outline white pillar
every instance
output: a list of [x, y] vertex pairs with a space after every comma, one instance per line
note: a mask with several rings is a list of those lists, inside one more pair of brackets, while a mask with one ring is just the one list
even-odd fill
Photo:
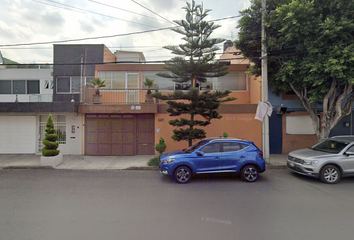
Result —
[[[267, 56], [266, 36], [265, 27], [265, 21], [267, 16], [266, 11], [266, 0], [262, 0], [262, 13], [261, 34], [261, 61], [262, 67], [261, 71], [262, 83], [262, 100], [263, 102], [268, 101], [268, 77]], [[262, 146], [263, 156], [266, 162], [270, 163], [269, 152], [269, 119], [268, 115], [266, 115], [262, 123]]]

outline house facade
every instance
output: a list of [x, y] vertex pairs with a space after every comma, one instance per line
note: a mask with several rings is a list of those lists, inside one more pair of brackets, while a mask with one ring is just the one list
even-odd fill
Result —
[[81, 126], [81, 118], [77, 118], [77, 112], [78, 106], [73, 103], [65, 104], [53, 101], [53, 76], [52, 78], [53, 69], [47, 67], [39, 66], [35, 68], [7, 68], [4, 66], [0, 70], [0, 154], [39, 154], [43, 146], [42, 142], [45, 126], [49, 113], [53, 114], [54, 123], [60, 134], [60, 149], [64, 154], [75, 153], [81, 154], [75, 149], [70, 147], [72, 139], [81, 139], [81, 134], [72, 134], [68, 131], [70, 125]]
[[[171, 139], [174, 128], [167, 123], [172, 119], [166, 111], [167, 104], [155, 100], [151, 102], [146, 100], [147, 88], [142, 84], [146, 78], [154, 79], [157, 85], [156, 90], [167, 93], [177, 90], [187, 90], [190, 84], [178, 84], [168, 79], [158, 77], [156, 73], [166, 71], [163, 64], [146, 64], [143, 53], [120, 51], [113, 53], [103, 44], [84, 44], [62, 45], [54, 45], [54, 63], [52, 69], [0, 69], [1, 74], [0, 111], [0, 126], [5, 133], [2, 138], [0, 153], [27, 153], [40, 154], [46, 121], [49, 113], [53, 115], [54, 124], [59, 136], [59, 149], [64, 154], [93, 155], [143, 155], [156, 153], [153, 147], [158, 142], [160, 137], [164, 137], [167, 147], [166, 151], [187, 148], [187, 142], [176, 142]], [[226, 47], [221, 59], [229, 62], [229, 74], [223, 77], [210, 79], [205, 83], [199, 83], [200, 90], [232, 90], [230, 95], [238, 99], [221, 105], [219, 111], [224, 118], [218, 120], [214, 119], [209, 126], [205, 127], [207, 137], [222, 136], [225, 131], [229, 136], [253, 141], [257, 146], [261, 147], [261, 123], [254, 118], [258, 102], [261, 98], [261, 88], [259, 79], [255, 80], [253, 76], [246, 74], [249, 65], [247, 61], [234, 63], [232, 59], [234, 55], [232, 47]], [[105, 87], [99, 89], [100, 101], [96, 102], [95, 97], [97, 90], [87, 84], [97, 77], [105, 81]], [[5, 140], [12, 139], [5, 144]], [[19, 150], [19, 144], [23, 149]]]
[[[295, 94], [291, 94], [281, 93], [277, 95], [272, 91], [273, 87], [270, 84], [268, 97], [274, 108], [274, 111], [272, 115], [269, 119], [270, 154], [285, 154], [298, 149], [307, 148], [318, 142], [318, 139], [313, 128], [311, 119], [308, 113], [298, 100]], [[352, 113], [342, 119], [331, 131], [330, 136], [343, 135], [353, 135], [353, 118]], [[319, 119], [322, 117], [320, 113]], [[322, 105], [318, 107], [321, 109]]]

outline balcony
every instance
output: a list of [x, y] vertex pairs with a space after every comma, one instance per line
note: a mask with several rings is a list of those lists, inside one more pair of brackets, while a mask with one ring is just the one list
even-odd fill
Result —
[[106, 114], [135, 113], [157, 113], [157, 105], [156, 99], [152, 98], [150, 100], [147, 96], [147, 90], [143, 89], [99, 89], [99, 95], [96, 94], [97, 89], [89, 87], [84, 87], [80, 106], [79, 107], [79, 113], [88, 114]]
[[120, 105], [125, 104], [131, 105], [132, 104], [152, 104], [156, 103], [156, 99], [151, 99], [147, 97], [147, 91], [143, 89], [100, 89], [99, 91], [100, 95], [98, 96], [96, 93], [97, 89], [91, 88], [87, 88], [83, 93], [82, 104], [107, 104], [111, 105], [118, 104]]

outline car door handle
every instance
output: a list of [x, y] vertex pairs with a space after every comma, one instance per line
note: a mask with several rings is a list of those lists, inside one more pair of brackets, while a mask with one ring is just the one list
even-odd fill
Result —
[[239, 157], [241, 158], [245, 158], [245, 156], [243, 155], [241, 156]]
[[213, 159], [218, 160], [220, 159], [220, 157], [216, 157]]

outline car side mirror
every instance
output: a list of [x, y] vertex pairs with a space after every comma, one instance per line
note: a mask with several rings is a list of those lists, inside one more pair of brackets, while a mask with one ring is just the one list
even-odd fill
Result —
[[196, 151], [196, 155], [201, 156], [205, 155], [204, 154], [204, 152], [202, 151]]
[[354, 155], [354, 152], [352, 151], [348, 151], [344, 153], [347, 155]]

